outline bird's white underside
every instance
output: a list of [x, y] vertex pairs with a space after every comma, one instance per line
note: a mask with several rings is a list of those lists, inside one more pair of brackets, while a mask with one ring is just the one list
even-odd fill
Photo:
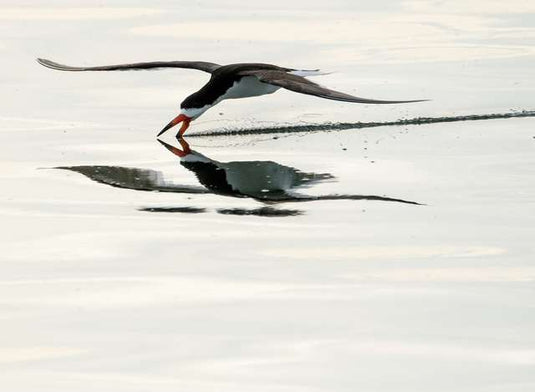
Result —
[[[218, 103], [226, 99], [235, 99], [259, 96], [271, 94], [280, 89], [280, 87], [268, 84], [269, 83], [262, 82], [255, 76], [246, 76], [236, 82], [217, 100], [213, 104], [204, 106], [200, 108], [191, 108], [181, 109], [181, 114], [194, 119], [200, 116], [207, 110], [214, 106]], [[300, 70], [295, 70], [288, 73], [300, 76], [306, 76], [321, 75], [322, 73], [318, 71]]]

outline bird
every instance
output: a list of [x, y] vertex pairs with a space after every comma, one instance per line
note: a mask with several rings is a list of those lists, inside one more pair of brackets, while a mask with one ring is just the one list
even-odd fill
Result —
[[233, 99], [251, 97], [272, 94], [281, 88], [295, 92], [332, 100], [355, 103], [372, 104], [393, 104], [423, 102], [428, 99], [406, 100], [382, 100], [363, 98], [330, 89], [306, 79], [306, 77], [323, 74], [319, 69], [305, 70], [283, 67], [271, 64], [257, 63], [239, 63], [223, 65], [202, 61], [158, 61], [84, 67], [63, 65], [47, 59], [38, 58], [37, 62], [42, 65], [55, 70], [68, 71], [112, 71], [143, 70], [169, 68], [195, 69], [211, 74], [209, 81], [199, 90], [185, 98], [180, 105], [180, 113], [169, 122], [157, 135], [158, 137], [171, 128], [182, 123], [176, 136], [181, 139], [192, 121], [198, 118], [209, 109], [225, 99]]

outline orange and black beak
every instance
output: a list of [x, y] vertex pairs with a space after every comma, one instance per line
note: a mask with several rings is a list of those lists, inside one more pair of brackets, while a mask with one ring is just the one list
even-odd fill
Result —
[[191, 150], [188, 143], [183, 139], [180, 139], [180, 143], [182, 148], [182, 150], [179, 149], [162, 141], [158, 139], [158, 143], [159, 142], [166, 148], [174, 154], [182, 158], [190, 154]]
[[192, 119], [192, 118], [189, 117], [184, 115], [185, 114], [181, 114], [176, 117], [170, 122], [158, 133], [157, 137], [159, 136], [169, 129], [173, 127], [181, 122], [183, 123], [179, 131], [178, 135], [182, 136], [188, 127]]

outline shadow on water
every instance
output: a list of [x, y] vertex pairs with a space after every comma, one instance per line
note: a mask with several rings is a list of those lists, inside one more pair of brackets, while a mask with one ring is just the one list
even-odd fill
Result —
[[[328, 173], [309, 173], [271, 161], [241, 161], [219, 162], [191, 149], [185, 140], [181, 139], [179, 148], [160, 141], [167, 149], [180, 158], [180, 165], [193, 172], [202, 187], [179, 184], [166, 180], [161, 172], [149, 169], [133, 168], [114, 166], [65, 166], [56, 168], [80, 173], [94, 181], [114, 187], [142, 191], [167, 192], [189, 194], [213, 194], [241, 198], [251, 198], [267, 205], [254, 209], [217, 209], [218, 213], [226, 215], [249, 215], [275, 217], [300, 215], [303, 211], [291, 209], [281, 209], [272, 207], [281, 203], [318, 201], [323, 200], [369, 200], [419, 205], [417, 202], [375, 195], [331, 194], [315, 196], [296, 192], [295, 190], [308, 188], [320, 182], [333, 181], [335, 177]], [[188, 207], [141, 207], [140, 211], [195, 214], [206, 212], [206, 208]]]

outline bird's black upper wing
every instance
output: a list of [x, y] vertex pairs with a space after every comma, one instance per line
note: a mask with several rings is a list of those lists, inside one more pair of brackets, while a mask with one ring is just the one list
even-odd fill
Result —
[[258, 77], [260, 81], [287, 89], [299, 93], [317, 96], [323, 98], [334, 100], [359, 103], [380, 104], [391, 104], [402, 103], [421, 102], [427, 100], [414, 100], [392, 101], [370, 99], [358, 97], [326, 88], [308, 80], [303, 77], [287, 73], [282, 71], [261, 70], [259, 71], [253, 70], [251, 71], [244, 71], [239, 74], [250, 76], [254, 76]]
[[121, 64], [102, 66], [78, 67], [60, 64], [49, 60], [38, 58], [37, 61], [44, 66], [52, 69], [66, 71], [113, 71], [117, 70], [121, 71], [126, 70], [140, 70], [164, 68], [178, 68], [195, 69], [211, 73], [221, 66], [214, 63], [198, 61], [161, 61]]

